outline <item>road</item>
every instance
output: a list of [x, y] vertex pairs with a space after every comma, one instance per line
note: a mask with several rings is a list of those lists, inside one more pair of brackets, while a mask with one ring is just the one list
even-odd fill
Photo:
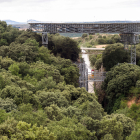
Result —
[[105, 50], [105, 48], [85, 48], [81, 47], [81, 50], [100, 50], [98, 51], [102, 50]]

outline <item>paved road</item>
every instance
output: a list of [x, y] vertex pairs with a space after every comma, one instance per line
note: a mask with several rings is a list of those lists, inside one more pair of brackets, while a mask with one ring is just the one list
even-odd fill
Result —
[[93, 86], [94, 82], [88, 82], [88, 92], [90, 93], [94, 93], [94, 84]]
[[105, 48], [85, 48], [81, 47], [81, 50], [105, 50]]

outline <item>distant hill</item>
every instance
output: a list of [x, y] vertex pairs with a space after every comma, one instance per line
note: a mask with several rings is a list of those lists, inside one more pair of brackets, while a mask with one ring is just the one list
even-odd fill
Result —
[[86, 23], [140, 23], [140, 21], [121, 21], [118, 20], [114, 21], [102, 21], [90, 22], [83, 22]]
[[[115, 21], [102, 21], [88, 22], [62, 22], [65, 23], [140, 23], [140, 21], [132, 21], [126, 20], [128, 21], [121, 21], [117, 20]], [[39, 21], [32, 19], [31, 19], [26, 22], [19, 22], [11, 20], [3, 20], [6, 21], [7, 24], [9, 25], [10, 24], [12, 25], [15, 24], [13, 25], [18, 24], [22, 24], [35, 23], [45, 23], [45, 21]], [[46, 23], [50, 23], [50, 21], [46, 21]]]
[[17, 24], [28, 24], [25, 22], [19, 22], [11, 20], [4, 20], [8, 25], [12, 24], [10, 25]]
[[28, 23], [37, 23], [41, 22], [42, 24], [42, 21], [38, 21], [33, 19], [31, 19], [26, 22]]

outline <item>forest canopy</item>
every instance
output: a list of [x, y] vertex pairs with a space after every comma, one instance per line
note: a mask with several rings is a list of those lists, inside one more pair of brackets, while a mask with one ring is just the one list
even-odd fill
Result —
[[[50, 50], [40, 45], [40, 34], [34, 33], [30, 31], [20, 31], [11, 27], [6, 25], [6, 23], [0, 21], [0, 35], [2, 35], [13, 30], [17, 32], [15, 38], [8, 42], [8, 38], [0, 37], [0, 39], [5, 39], [6, 44], [1, 43], [0, 48], [0, 140], [73, 140], [124, 140], [135, 135], [136, 131], [134, 133], [135, 123], [131, 118], [123, 114], [113, 113], [109, 115], [104, 110], [101, 104], [99, 104], [97, 97], [93, 94], [88, 92], [83, 88], [78, 87], [79, 71], [77, 66], [72, 62], [77, 59], [79, 52], [76, 42], [69, 38], [62, 37], [58, 35], [50, 35], [49, 40], [50, 46]], [[137, 70], [133, 73], [134, 77], [132, 82], [137, 81], [137, 79], [139, 68], [130, 67], [130, 73], [132, 68]], [[112, 78], [114, 72], [110, 72], [105, 83], [106, 85]], [[104, 85], [104, 89], [112, 91], [111, 88], [107, 89]], [[66, 52], [69, 56], [64, 56]], [[63, 46], [65, 50], [62, 50]]]

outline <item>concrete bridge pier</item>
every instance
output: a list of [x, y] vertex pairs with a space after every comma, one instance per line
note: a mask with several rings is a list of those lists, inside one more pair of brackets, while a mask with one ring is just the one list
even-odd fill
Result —
[[44, 47], [48, 47], [48, 39], [47, 32], [42, 32], [42, 44]]

